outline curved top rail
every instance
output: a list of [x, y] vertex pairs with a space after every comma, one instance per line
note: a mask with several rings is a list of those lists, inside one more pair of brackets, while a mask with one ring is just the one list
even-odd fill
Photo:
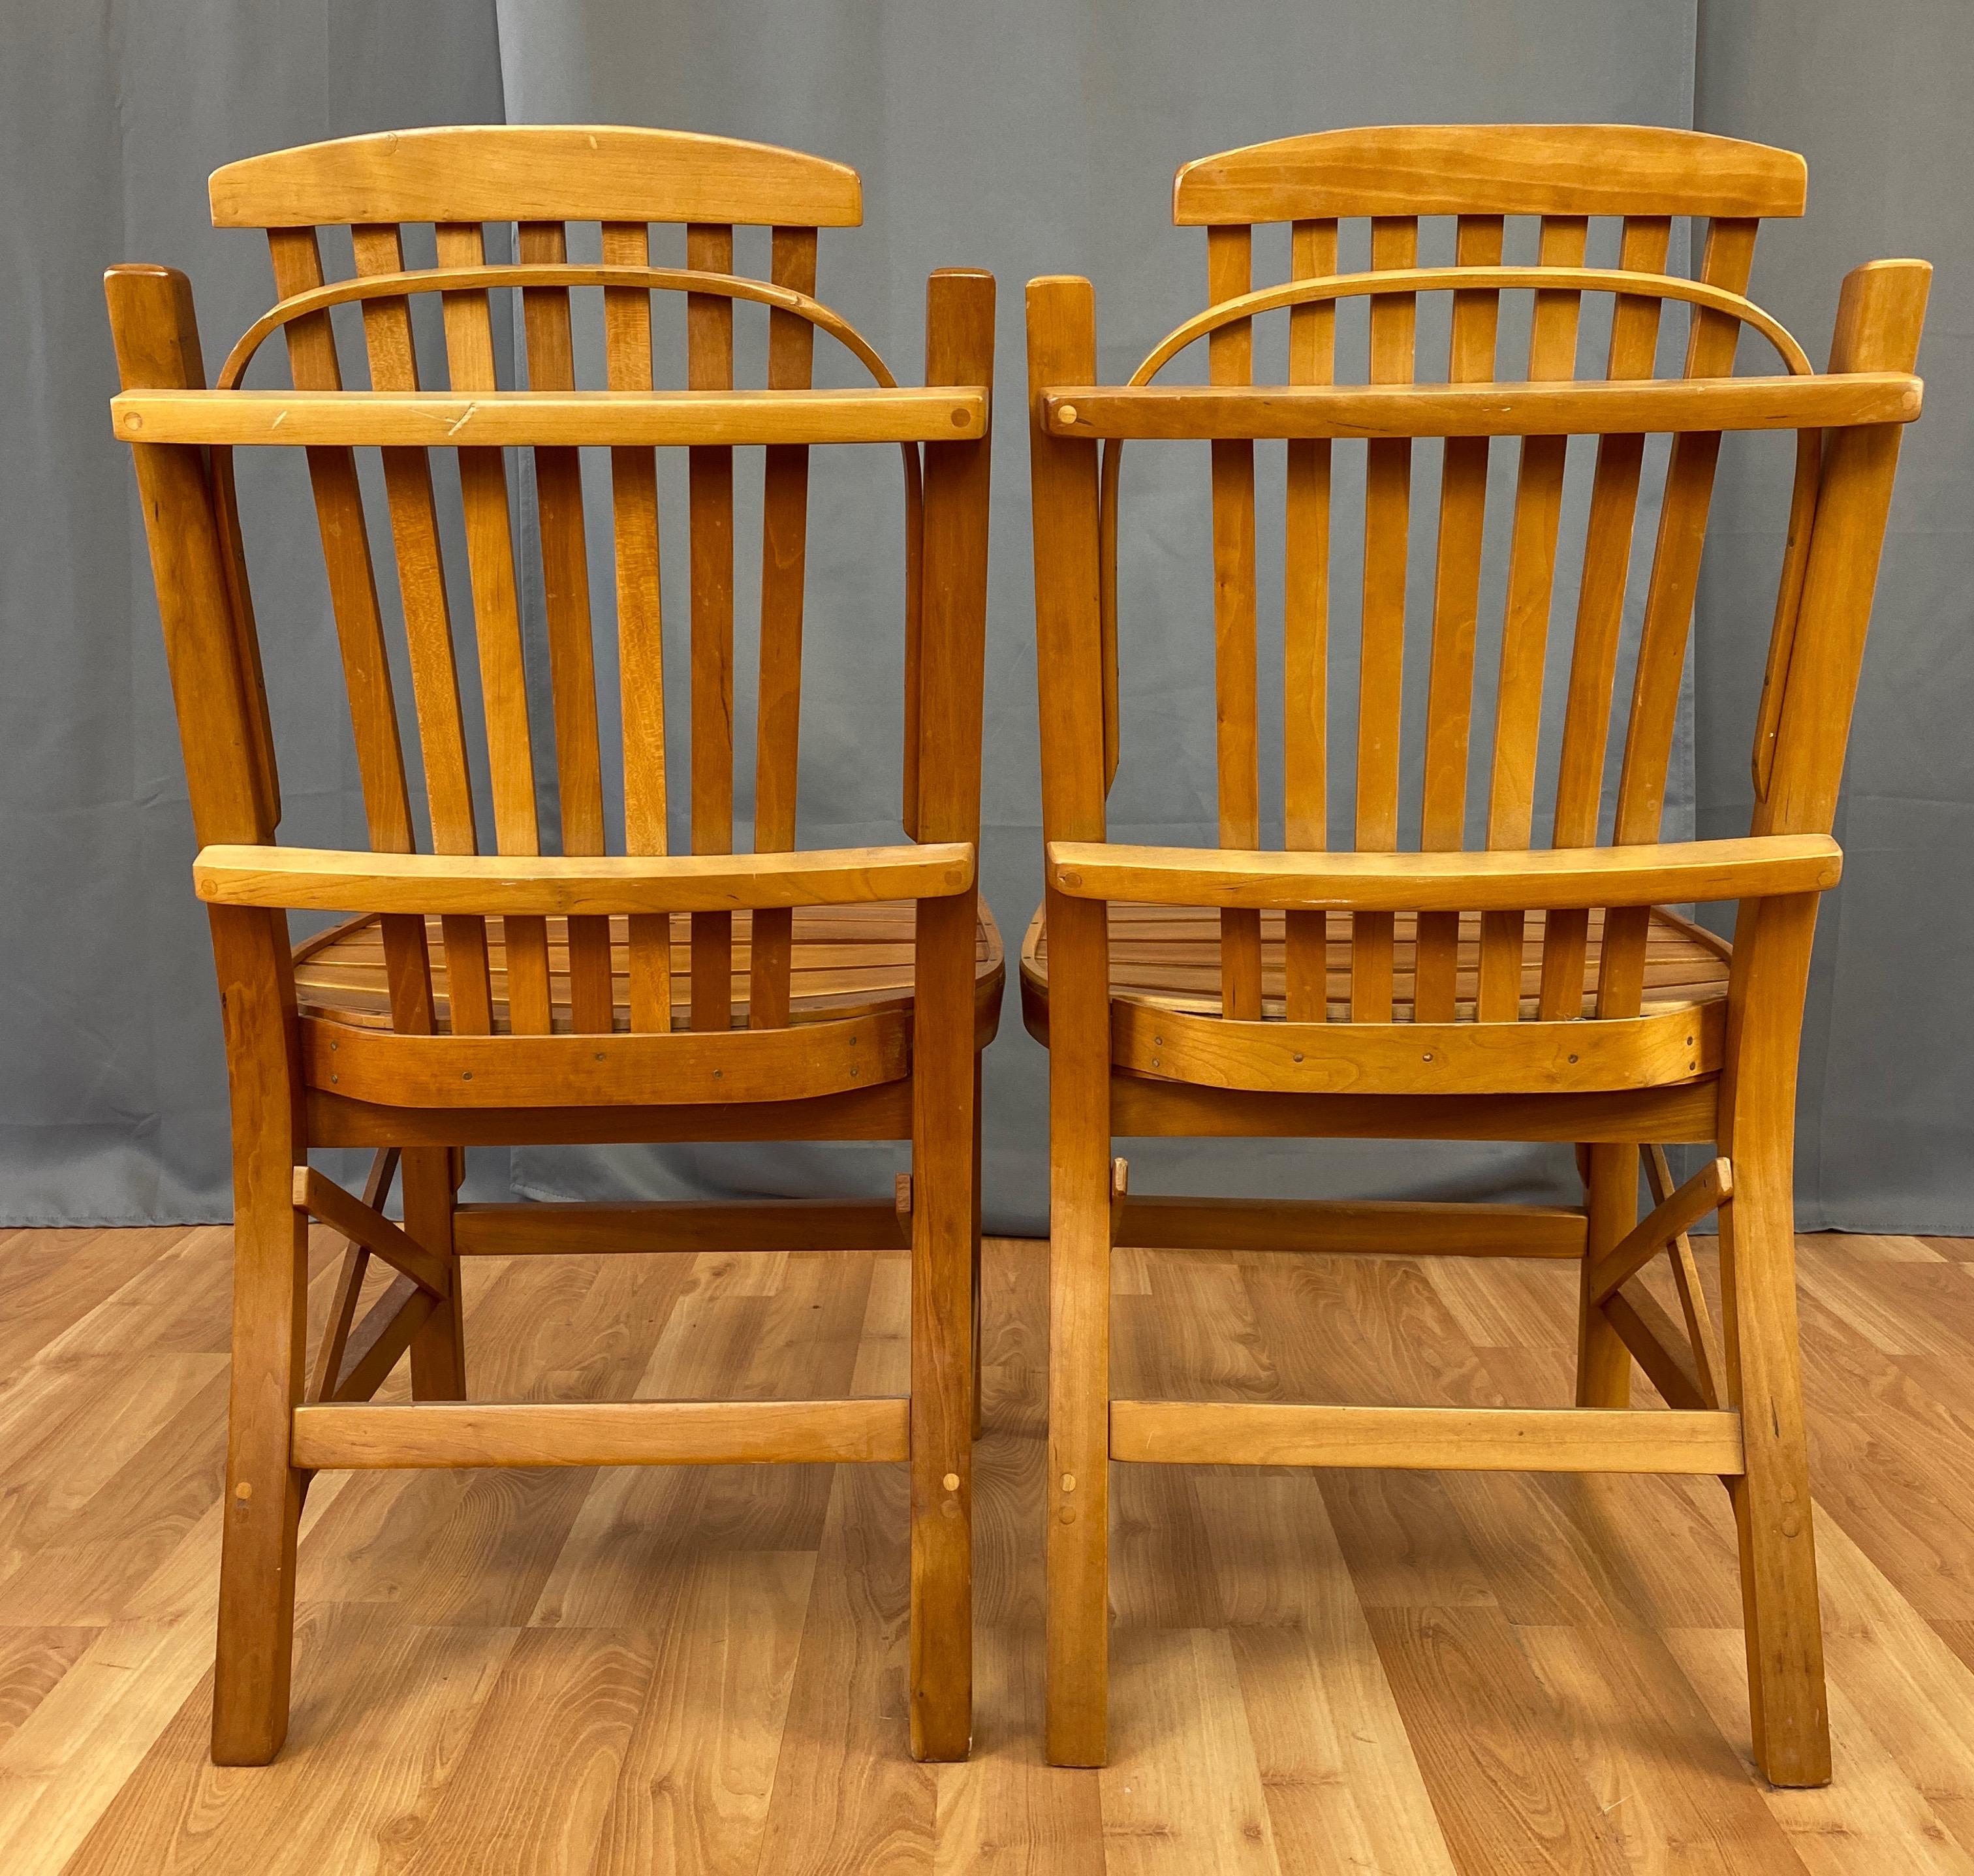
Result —
[[861, 180], [854, 169], [812, 155], [768, 145], [676, 130], [619, 126], [492, 126], [425, 128], [346, 138], [275, 151], [225, 165], [212, 173], [208, 186], [215, 227], [299, 227], [338, 224], [507, 221], [575, 221], [838, 226], [861, 225]]
[[1471, 266], [1393, 270], [1290, 281], [1216, 303], [1177, 327], [1153, 349], [1127, 382], [1134, 388], [1147, 383], [1166, 363], [1197, 339], [1228, 325], [1277, 309], [1352, 297], [1438, 290], [1503, 290], [1517, 288], [1597, 291], [1684, 301], [1736, 318], [1767, 338], [1793, 376], [1810, 375], [1813, 369], [1799, 343], [1779, 323], [1753, 302], [1716, 286], [1678, 277], [1589, 267]]
[[[1598, 291], [1680, 300], [1739, 320], [1769, 340], [1793, 377], [1815, 375], [1802, 346], [1780, 323], [1746, 297], [1702, 282], [1621, 270], [1533, 266], [1399, 269], [1292, 281], [1216, 303], [1177, 327], [1154, 347], [1127, 381], [1132, 389], [1146, 385], [1179, 351], [1215, 330], [1270, 310], [1349, 297], [1432, 290], [1492, 290], [1516, 288]], [[1110, 438], [1103, 444], [1100, 473], [1098, 579], [1101, 644], [1111, 667], [1105, 687], [1106, 789], [1114, 779], [1120, 742], [1111, 700], [1117, 697], [1117, 527], [1123, 438]], [[1785, 662], [1800, 603], [1821, 471], [1820, 432], [1799, 431], [1789, 526], [1772, 643], [1781, 646]], [[1766, 792], [1758, 761], [1757, 792]], [[1416, 388], [1427, 396], [1437, 387], [1428, 382]]]
[[[848, 322], [825, 305], [792, 290], [739, 276], [686, 269], [562, 263], [492, 265], [403, 271], [329, 283], [280, 301], [249, 327], [231, 349], [213, 389], [234, 391], [260, 346], [271, 334], [300, 318], [323, 313], [336, 305], [425, 292], [581, 286], [684, 291], [755, 302], [802, 317], [836, 339], [864, 365], [880, 389], [897, 389], [897, 381], [878, 353]], [[904, 481], [906, 549], [906, 625], [908, 645], [918, 644], [922, 613], [920, 582], [924, 527], [923, 480], [919, 450], [908, 441], [900, 444]], [[218, 520], [229, 565], [243, 562], [231, 447], [219, 446], [210, 451]]]
[[792, 290], [741, 276], [693, 270], [609, 264], [543, 263], [426, 269], [377, 274], [330, 283], [282, 300], [253, 323], [231, 351], [214, 389], [236, 389], [251, 358], [269, 336], [293, 320], [340, 304], [422, 293], [533, 287], [599, 287], [689, 292], [759, 303], [802, 318], [837, 339], [864, 365], [880, 388], [896, 389], [896, 380], [874, 348], [846, 320], [828, 307]]
[[1251, 223], [1339, 217], [1466, 214], [1683, 215], [1726, 217], [1800, 216], [1806, 194], [1806, 164], [1795, 153], [1687, 130], [1632, 125], [1403, 125], [1340, 130], [1285, 138], [1212, 155], [1182, 166], [1174, 179], [1173, 221], [1179, 225]]

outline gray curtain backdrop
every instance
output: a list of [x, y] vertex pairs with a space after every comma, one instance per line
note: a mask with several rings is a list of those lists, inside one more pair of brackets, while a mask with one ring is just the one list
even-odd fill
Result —
[[[908, 377], [919, 369], [926, 272], [944, 264], [989, 267], [1000, 280], [1001, 383], [990, 602], [982, 881], [1013, 959], [1039, 891], [1038, 776], [1022, 384], [1022, 284], [1041, 272], [1084, 272], [1097, 282], [1102, 370], [1118, 376], [1204, 299], [1203, 238], [1169, 224], [1171, 173], [1186, 158], [1294, 131], [1379, 121], [1595, 120], [1690, 125], [1801, 149], [1810, 159], [1809, 215], [1765, 232], [1753, 290], [1820, 355], [1844, 270], [1877, 254], [1920, 254], [1938, 268], [1925, 350], [1928, 414], [1908, 439], [1840, 825], [1848, 877], [1825, 909], [1805, 1035], [1798, 1182], [1801, 1223], [1890, 1232], [1974, 1231], [1974, 1002], [1959, 988], [1974, 897], [1974, 760], [1966, 733], [1971, 236], [1966, 116], [1953, 88], [1974, 48], [1974, 18], [1956, 0], [1891, 0], [1873, 9], [1748, 3], [1585, 7], [1572, 0], [1390, 0], [1375, 8], [1239, 0], [1208, 9], [1154, 0], [983, 5], [432, 0], [425, 5], [70, 7], [41, 0], [11, 16], [0, 72], [0, 212], [15, 234], [14, 314], [0, 351], [0, 612], [5, 640], [0, 915], [10, 995], [0, 1007], [0, 1219], [18, 1224], [224, 1218], [228, 1208], [223, 1056], [205, 927], [187, 879], [192, 841], [140, 522], [103, 406], [115, 384], [98, 277], [116, 259], [166, 261], [192, 274], [210, 362], [269, 298], [263, 245], [206, 225], [205, 176], [236, 156], [318, 138], [421, 123], [612, 121], [668, 125], [791, 144], [854, 164], [865, 178], [865, 227], [824, 236], [820, 287]], [[1126, 474], [1124, 755], [1111, 815], [1120, 837], [1192, 841], [1212, 829], [1210, 609], [1202, 463], [1146, 450]], [[896, 836], [899, 574], [894, 487], [819, 474], [803, 732], [804, 844]], [[1789, 457], [1758, 445], [1732, 455], [1720, 489], [1670, 797], [1670, 831], [1744, 831], [1748, 741], [1772, 602]], [[244, 466], [243, 493], [292, 841], [361, 845], [362, 821], [305, 480], [268, 454]], [[1290, 1193], [1569, 1195], [1576, 1184], [1567, 1148], [1171, 1141], [1130, 1146], [1137, 1189]], [[474, 1187], [553, 1196], [883, 1190], [900, 1159], [888, 1148], [812, 1146], [476, 1153]], [[1012, 982], [1000, 1039], [986, 1056], [986, 1211], [990, 1228], [1037, 1231], [1045, 1220], [1046, 1056], [1023, 1032]], [[1336, 761], [1347, 772], [1352, 671], [1334, 673]], [[680, 626], [679, 530], [667, 533], [667, 614]], [[1279, 277], [1286, 256], [1261, 245], [1257, 273]]]

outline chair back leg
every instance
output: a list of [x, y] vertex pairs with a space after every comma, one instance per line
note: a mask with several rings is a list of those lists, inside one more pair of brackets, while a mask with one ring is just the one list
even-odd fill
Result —
[[1622, 1408], [1629, 1404], [1631, 1357], [1629, 1350], [1591, 1294], [1592, 1274], [1598, 1258], [1618, 1243], [1637, 1221], [1638, 1152], [1634, 1146], [1593, 1143], [1582, 1150], [1589, 1163], [1585, 1179], [1588, 1220], [1586, 1253], [1581, 1267], [1576, 1402], [1579, 1407]]
[[976, 910], [972, 895], [922, 903], [918, 917], [911, 1231], [911, 1342], [910, 1730], [913, 1757], [936, 1762], [965, 1760], [970, 1747], [972, 1661], [971, 1608], [972, 1440], [976, 1396], [973, 1306], [978, 1215], [976, 1192], [977, 1059], [972, 1047], [972, 982]]
[[1110, 1042], [1103, 907], [1051, 894], [1048, 913], [1055, 970], [1051, 1037], [1050, 1382], [1047, 1549], [1046, 1756], [1053, 1765], [1102, 1765], [1107, 1753], [1108, 1578], [1107, 1572], [1111, 1225], [1110, 1181]]
[[972, 1438], [978, 1441], [983, 1431], [983, 1401], [982, 1360], [982, 1081], [980, 1058], [976, 1054], [973, 1079], [972, 1268], [971, 1271], [972, 1403], [971, 1432]]
[[451, 1279], [448, 1293], [413, 1337], [409, 1350], [412, 1390], [417, 1401], [462, 1401], [466, 1399], [462, 1295], [454, 1234], [457, 1159], [453, 1150], [443, 1146], [408, 1150], [402, 1156], [402, 1176], [405, 1225], [408, 1235], [447, 1260]]
[[1754, 1754], [1764, 1775], [1779, 1786], [1812, 1786], [1829, 1783], [1831, 1764], [1802, 1383], [1794, 1241], [1793, 1153], [1799, 1022], [1809, 963], [1817, 901], [1809, 896], [1765, 902], [1737, 932], [1736, 972], [1746, 990], [1730, 1074], [1723, 1091], [1720, 1150], [1733, 1165], [1733, 1200], [1720, 1215], [1723, 1340], [1729, 1399], [1741, 1415], [1746, 1471], [1728, 1482], [1738, 1531]]

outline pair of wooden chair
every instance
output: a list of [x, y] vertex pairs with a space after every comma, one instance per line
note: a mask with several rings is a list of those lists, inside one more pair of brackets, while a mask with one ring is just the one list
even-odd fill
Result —
[[[1827, 374], [1744, 294], [1759, 219], [1801, 211], [1802, 166], [1792, 156], [1690, 133], [1610, 126], [1333, 132], [1187, 166], [1176, 217], [1209, 229], [1208, 310], [1156, 346], [1126, 385], [1097, 382], [1093, 298], [1086, 282], [1042, 280], [1028, 297], [1030, 419], [1048, 893], [1021, 958], [1024, 1009], [1051, 1053], [1051, 1445], [1048, 1487], [1049, 1756], [1100, 1763], [1105, 1750], [1107, 1479], [1110, 1460], [1711, 1472], [1723, 1478], [1740, 1537], [1757, 1753], [1772, 1779], [1828, 1776], [1792, 1287], [1791, 1116], [1796, 1041], [1818, 894], [1838, 874], [1829, 834], [1928, 271], [1878, 262], [1847, 280]], [[297, 1517], [320, 1467], [740, 1460], [910, 1460], [912, 1750], [961, 1756], [970, 1724], [969, 1455], [977, 1416], [979, 1051], [995, 1033], [1002, 963], [975, 891], [993, 316], [992, 282], [956, 272], [929, 283], [925, 386], [897, 388], [875, 352], [812, 297], [816, 229], [859, 216], [851, 172], [787, 152], [621, 130], [434, 130], [284, 152], [221, 170], [215, 219], [268, 230], [280, 299], [207, 389], [182, 277], [120, 268], [109, 282], [124, 390], [113, 421], [136, 450], [210, 904], [233, 1085], [238, 1240], [231, 1438], [213, 1750], [221, 1761], [264, 1760], [285, 1727]], [[553, 1248], [910, 1245], [908, 1399], [530, 1405], [467, 1404], [459, 1320], [461, 1256], [543, 1248], [540, 1208], [457, 1202], [461, 1150], [520, 1141], [887, 1138], [911, 1140], [899, 1202], [557, 1208]], [[1577, 1405], [1510, 1410], [1113, 1401], [1108, 1381], [1109, 1254], [1116, 1243], [1574, 1258], [1582, 1270]], [[903, 805], [900, 846], [850, 852], [793, 851], [808, 447], [823, 441], [902, 444], [906, 471]], [[1117, 542], [1123, 444], [1211, 441], [1219, 846], [1176, 851], [1107, 841], [1105, 799], [1120, 756]], [[1661, 819], [1700, 556], [1722, 433], [1794, 431], [1797, 468], [1743, 840], [1660, 844]], [[287, 850], [229, 453], [248, 444], [304, 446], [321, 520], [373, 851]], [[1582, 1209], [1259, 1202], [1133, 1197], [1120, 1136], [1461, 1137], [1575, 1142], [1585, 1171]], [[668, 854], [655, 448], [688, 450], [690, 576], [690, 853]], [[733, 449], [765, 446], [759, 678], [753, 853], [733, 856]], [[1346, 851], [1329, 836], [1332, 507], [1365, 438], [1353, 827]], [[622, 854], [608, 855], [579, 448], [610, 448], [623, 765]], [[1256, 441], [1286, 441], [1280, 848], [1264, 851]], [[355, 449], [382, 454], [431, 851], [415, 852], [408, 783]], [[456, 451], [485, 723], [469, 733], [441, 565], [431, 449]], [[532, 451], [552, 721], [534, 720], [526, 681], [505, 451]], [[1417, 444], [1440, 438], [1435, 576], [1422, 700], [1407, 706], [1411, 477]], [[310, 1368], [303, 1346], [307, 1219], [351, 1241], [330, 1333]], [[1492, 443], [1518, 441], [1499, 641], [1482, 628]], [[1648, 464], [1662, 488], [1620, 747], [1612, 746], [1636, 523]], [[652, 390], [651, 294], [685, 294], [690, 391]], [[600, 287], [608, 392], [575, 390], [572, 288]], [[528, 390], [497, 389], [490, 289], [520, 293]], [[733, 385], [733, 304], [770, 308], [765, 390]], [[421, 390], [408, 307], [441, 296], [448, 390]], [[1686, 1232], [1720, 1210], [1723, 1266], [1718, 1352]], [[359, 304], [372, 390], [340, 389], [331, 309]], [[808, 389], [818, 326], [860, 359], [877, 388]], [[562, 852], [544, 856], [536, 815], [536, 739], [551, 729]], [[1448, 370], [1415, 372], [1421, 295], [1451, 298]], [[1288, 313], [1287, 385], [1254, 385], [1254, 325]], [[1339, 385], [1339, 313], [1367, 303], [1368, 383]], [[361, 1199], [307, 1169], [308, 1151], [374, 1149]], [[1290, 225], [1286, 284], [1253, 287], [1254, 228]], [[1572, 625], [1553, 634], [1565, 516], [1583, 540]], [[255, 349], [285, 337], [294, 389], [237, 388]], [[1585, 296], [1611, 305], [1602, 378], [1577, 376]], [[772, 228], [770, 280], [735, 273], [733, 225]], [[1665, 904], [1738, 901], [1732, 949]], [[317, 228], [352, 227], [355, 276], [325, 284]], [[1696, 280], [1667, 272], [1676, 218], [1705, 219]], [[1371, 272], [1339, 274], [1339, 221], [1368, 218]], [[1717, 1157], [1672, 1190], [1664, 1143], [1712, 1140]], [[355, 922], [290, 947], [290, 909], [356, 912]], [[1632, 1281], [1668, 1251], [1683, 1326]], [[1553, 637], [1566, 642], [1558, 747], [1542, 701]], [[684, 222], [687, 267], [654, 267], [648, 225]], [[1733, 376], [1744, 328], [1780, 355], [1784, 372]], [[1205, 385], [1153, 381], [1185, 346], [1205, 338]], [[1452, 218], [1451, 264], [1420, 265], [1421, 218]], [[1569, 438], [1596, 438], [1586, 506], [1568, 494]], [[415, 1404], [365, 1404], [408, 1348]], [[1509, 217], [1539, 221], [1535, 264], [1504, 266]], [[564, 225], [602, 222], [601, 264], [570, 264]], [[480, 855], [473, 773], [484, 765], [498, 857]], [[1664, 308], [1687, 317], [1684, 367], [1662, 379]], [[407, 268], [399, 227], [435, 224], [434, 265]], [[1587, 265], [1592, 220], [1616, 218], [1616, 267]], [[484, 225], [519, 225], [513, 261], [488, 264]], [[1635, 1358], [1669, 1405], [1626, 1405]], [[1525, 339], [1503, 342], [1503, 303], [1533, 300]], [[395, 1283], [354, 1320], [368, 1260]], [[381, 1211], [401, 1166], [405, 1223]]]

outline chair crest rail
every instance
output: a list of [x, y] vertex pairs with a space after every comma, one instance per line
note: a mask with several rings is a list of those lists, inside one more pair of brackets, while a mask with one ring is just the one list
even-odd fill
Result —
[[1801, 215], [1806, 195], [1806, 163], [1795, 152], [1697, 131], [1656, 126], [1602, 124], [1418, 124], [1364, 126], [1305, 133], [1219, 153], [1182, 165], [1173, 182], [1173, 222], [1181, 227], [1343, 217], [1502, 215], [1751, 217]]
[[630, 223], [696, 222], [820, 227], [854, 227], [862, 221], [861, 181], [854, 169], [807, 153], [739, 139], [658, 127], [582, 124], [443, 126], [370, 133], [270, 152], [222, 166], [209, 179], [214, 226], [282, 229], [339, 224], [586, 220]]

